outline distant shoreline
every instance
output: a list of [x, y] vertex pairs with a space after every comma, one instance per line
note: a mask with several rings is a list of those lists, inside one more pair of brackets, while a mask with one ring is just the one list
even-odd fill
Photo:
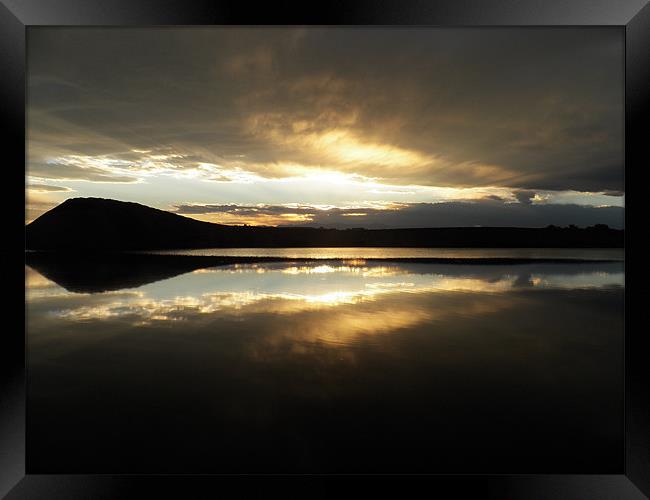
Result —
[[26, 247], [33, 250], [118, 251], [224, 248], [293, 248], [322, 247], [343, 248], [347, 247], [480, 248], [622, 248], [624, 244], [624, 230], [613, 229], [603, 224], [582, 228], [574, 226], [562, 227], [445, 227], [398, 229], [333, 229], [306, 227], [288, 227], [228, 226], [199, 221], [143, 205], [96, 198], [69, 199], [39, 217], [26, 227]]
[[556, 264], [561, 263], [573, 264], [582, 263], [604, 263], [625, 262], [620, 259], [537, 257], [296, 257], [274, 256], [212, 256], [150, 253], [143, 251], [100, 252], [44, 251], [28, 250], [26, 262], [29, 266], [29, 260], [52, 259], [70, 260], [83, 259], [116, 259], [121, 260], [164, 263], [194, 263], [203, 267], [238, 264], [272, 263], [309, 262], [340, 262], [344, 263], [369, 262], [421, 263], [425, 264], [504, 265], [546, 263]]

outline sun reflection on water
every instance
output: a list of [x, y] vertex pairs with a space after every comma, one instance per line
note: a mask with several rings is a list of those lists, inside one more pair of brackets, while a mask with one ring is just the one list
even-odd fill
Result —
[[[387, 295], [448, 293], [459, 292], [482, 294], [506, 293], [516, 288], [577, 288], [610, 286], [623, 286], [623, 270], [608, 272], [594, 270], [569, 274], [534, 272], [526, 273], [526, 269], [506, 268], [495, 273], [473, 268], [454, 273], [442, 272], [434, 266], [367, 265], [364, 260], [348, 261], [344, 265], [322, 264], [241, 264], [197, 270], [182, 276], [142, 286], [135, 292], [117, 294], [111, 301], [109, 293], [93, 294], [94, 299], [84, 300], [82, 295], [68, 292], [29, 267], [25, 268], [28, 301], [33, 303], [59, 296], [59, 304], [50, 313], [64, 318], [81, 320], [122, 316], [136, 316], [153, 320], [170, 320], [182, 310], [191, 310], [193, 314], [211, 314], [222, 310], [234, 314], [254, 304], [265, 303], [272, 304], [275, 312], [292, 312], [334, 307], [372, 301]], [[278, 307], [278, 302], [285, 302], [284, 306]]]

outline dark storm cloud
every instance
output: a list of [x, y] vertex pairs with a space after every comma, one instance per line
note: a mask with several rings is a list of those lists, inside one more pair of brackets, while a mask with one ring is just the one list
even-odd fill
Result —
[[624, 209], [620, 207], [597, 207], [569, 204], [537, 204], [505, 203], [492, 199], [485, 199], [480, 201], [468, 202], [419, 203], [404, 204], [392, 209], [357, 207], [322, 210], [306, 205], [295, 207], [276, 205], [252, 206], [230, 204], [224, 205], [209, 204], [203, 205], [177, 205], [176, 213], [188, 215], [207, 214], [225, 214], [249, 220], [264, 216], [278, 216], [289, 213], [308, 217], [307, 221], [283, 222], [284, 225], [306, 225], [344, 228], [349, 227], [382, 228], [480, 226], [542, 227], [551, 224], [561, 226], [572, 224], [583, 227], [603, 223], [616, 228], [623, 228]]
[[536, 193], [533, 191], [522, 190], [515, 193], [515, 196], [519, 203], [527, 204], [531, 204], [534, 197]]
[[[359, 174], [395, 184], [420, 184], [446, 186], [503, 186], [527, 190], [622, 191], [623, 38], [619, 29], [457, 29], [375, 28], [310, 29], [166, 28], [136, 29], [30, 28], [28, 52], [28, 120], [30, 143], [30, 174], [57, 178], [60, 173], [42, 169], [49, 156], [128, 154], [134, 148], [155, 154], [170, 148], [193, 159], [175, 162], [176, 168], [192, 168], [196, 163], [232, 164], [263, 177], [289, 176], [282, 164], [300, 164]], [[89, 181], [106, 176], [125, 182], [123, 172], [85, 172]]]

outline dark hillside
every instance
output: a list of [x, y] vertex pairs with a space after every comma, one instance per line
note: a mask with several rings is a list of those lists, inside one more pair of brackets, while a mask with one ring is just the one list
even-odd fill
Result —
[[340, 230], [305, 227], [249, 227], [220, 225], [199, 221], [135, 203], [95, 198], [78, 198], [68, 200], [41, 216], [26, 227], [26, 243], [29, 250], [82, 250], [105, 251], [222, 247], [484, 247], [556, 247], [560, 248], [623, 247], [624, 232], [603, 226], [585, 228], [569, 227], [525, 228], [491, 227], [426, 228], [373, 230], [357, 229]]
[[190, 242], [194, 245], [200, 244], [207, 235], [215, 235], [221, 226], [195, 220], [135, 203], [96, 198], [75, 198], [66, 201], [44, 214], [26, 227], [27, 249], [92, 249], [113, 250], [159, 248], [179, 248]]

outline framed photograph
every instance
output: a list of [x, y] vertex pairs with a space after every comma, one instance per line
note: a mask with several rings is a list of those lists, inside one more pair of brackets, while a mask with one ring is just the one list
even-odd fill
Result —
[[6, 281], [16, 305], [5, 305], [12, 322], [3, 334], [0, 452], [0, 498], [209, 498], [229, 487], [246, 496], [283, 492], [310, 496], [352, 481], [405, 497], [413, 487], [444, 496], [519, 499], [641, 499], [650, 497], [648, 350], [641, 305], [631, 304], [629, 287], [644, 281], [644, 262], [629, 251], [646, 243], [643, 226], [630, 228], [630, 209], [640, 205], [650, 76], [650, 8], [646, 1], [332, 2], [317, 7], [279, 2], [260, 7], [234, 2], [4, 0], [0, 6], [1, 108], [6, 120], [8, 190], [24, 193], [12, 205]]

